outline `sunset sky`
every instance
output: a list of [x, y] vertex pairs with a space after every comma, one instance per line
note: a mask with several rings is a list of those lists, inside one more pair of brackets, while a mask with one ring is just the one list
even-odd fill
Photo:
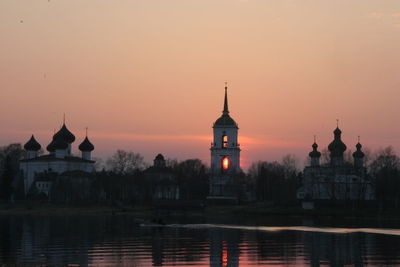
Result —
[[321, 151], [330, 142], [338, 118], [345, 144], [353, 151], [359, 134], [364, 147], [374, 149], [390, 145], [400, 151], [400, 1], [396, 0], [187, 0], [33, 0], [0, 0], [0, 146], [13, 142], [25, 143], [33, 132], [43, 147], [47, 146], [55, 129], [59, 128], [65, 112], [68, 127], [77, 137], [73, 150], [77, 153], [77, 146], [84, 138], [85, 127], [89, 127], [89, 137], [95, 146], [94, 157], [107, 157], [117, 149], [125, 149], [143, 154], [149, 163], [157, 153], [162, 153], [167, 157], [180, 159], [199, 158], [209, 165], [212, 124], [220, 116], [223, 106], [224, 82], [228, 82], [229, 106], [232, 116], [239, 125], [239, 139], [242, 150], [242, 168], [257, 160], [280, 160], [283, 155], [291, 153], [304, 162], [316, 134]]

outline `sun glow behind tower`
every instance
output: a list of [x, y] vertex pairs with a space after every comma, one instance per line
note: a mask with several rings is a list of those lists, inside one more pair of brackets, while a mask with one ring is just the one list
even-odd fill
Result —
[[227, 171], [229, 167], [229, 159], [228, 157], [224, 157], [222, 161], [222, 167], [224, 171]]

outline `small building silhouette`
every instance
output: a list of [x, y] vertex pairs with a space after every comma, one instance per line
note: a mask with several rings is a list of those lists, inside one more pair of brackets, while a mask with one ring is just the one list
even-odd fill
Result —
[[166, 162], [164, 157], [162, 154], [158, 154], [153, 161], [153, 165], [144, 171], [143, 175], [149, 191], [148, 193], [150, 198], [152, 201], [161, 200], [180, 200], [180, 188], [176, 174], [171, 168], [166, 166]]

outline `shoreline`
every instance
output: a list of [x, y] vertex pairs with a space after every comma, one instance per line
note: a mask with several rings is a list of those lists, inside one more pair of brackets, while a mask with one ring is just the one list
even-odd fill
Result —
[[72, 204], [68, 205], [64, 204], [43, 203], [37, 202], [17, 202], [8, 204], [4, 203], [0, 204], [0, 216], [73, 216], [77, 215], [92, 216], [134, 216], [140, 221], [150, 220], [156, 216], [160, 217], [183, 218], [188, 221], [205, 221], [253, 222], [258, 223], [278, 218], [284, 222], [285, 219], [298, 221], [311, 220], [327, 222], [331, 221], [370, 222], [391, 222], [396, 223], [400, 228], [400, 211], [394, 209], [380, 212], [376, 209], [354, 209], [350, 208], [346, 209], [340, 208], [305, 210], [299, 207], [269, 207], [257, 204], [249, 205], [225, 206], [208, 206], [201, 210], [174, 210], [156, 209], [152, 206], [118, 206], [94, 204]]

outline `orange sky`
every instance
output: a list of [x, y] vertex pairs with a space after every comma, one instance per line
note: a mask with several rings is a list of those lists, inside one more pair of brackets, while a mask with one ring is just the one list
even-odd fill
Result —
[[398, 117], [400, 93], [400, 1], [396, 0], [303, 0], [167, 0], [142, 1], [104, 0], [89, 1], [75, 0], [1, 0], [0, 8], [0, 144], [5, 145], [11, 142], [25, 142], [33, 132], [42, 146], [46, 146], [50, 140], [53, 129], [59, 127], [63, 113], [67, 113], [67, 126], [77, 137], [76, 147], [83, 138], [85, 126], [89, 127], [89, 136], [96, 147], [94, 156], [103, 157], [120, 148], [144, 154], [149, 162], [159, 151], [169, 158], [200, 158], [208, 163], [212, 129], [212, 124], [222, 111], [224, 82], [229, 81], [229, 104], [232, 117], [238, 122], [244, 168], [254, 160], [279, 160], [284, 154], [293, 153], [303, 162], [311, 147], [313, 135], [317, 135], [321, 150], [329, 143], [338, 117], [343, 133], [343, 140], [352, 149], [359, 134], [365, 147], [375, 148], [390, 145], [400, 149], [400, 125]]

